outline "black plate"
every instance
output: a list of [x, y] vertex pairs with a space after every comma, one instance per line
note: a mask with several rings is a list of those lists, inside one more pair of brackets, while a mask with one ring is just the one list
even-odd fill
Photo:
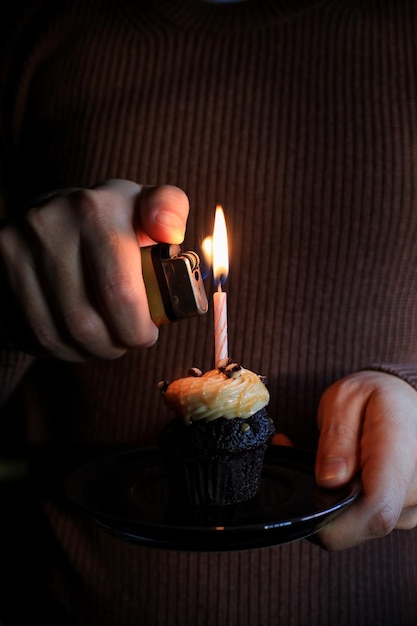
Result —
[[266, 454], [259, 495], [246, 503], [221, 507], [203, 507], [185, 508], [171, 501], [159, 451], [151, 447], [110, 455], [83, 466], [69, 477], [66, 487], [69, 498], [91, 519], [121, 539], [154, 547], [190, 551], [231, 551], [267, 547], [300, 539], [315, 533], [326, 523], [340, 513], [356, 499], [360, 491], [360, 481], [354, 480], [342, 489], [328, 490], [317, 487], [314, 477], [314, 455], [304, 451], [282, 446], [270, 446]]

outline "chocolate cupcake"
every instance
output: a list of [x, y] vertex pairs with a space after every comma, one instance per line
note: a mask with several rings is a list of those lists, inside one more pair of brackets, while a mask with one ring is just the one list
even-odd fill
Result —
[[162, 383], [161, 388], [166, 405], [176, 413], [176, 418], [161, 434], [159, 441], [165, 464], [167, 478], [172, 496], [178, 501], [195, 505], [228, 505], [246, 501], [256, 496], [259, 490], [261, 474], [266, 447], [275, 431], [273, 423], [265, 408], [269, 401], [269, 393], [262, 378], [256, 374], [227, 359], [218, 368], [202, 374], [200, 370], [193, 368], [187, 377], [169, 383]]

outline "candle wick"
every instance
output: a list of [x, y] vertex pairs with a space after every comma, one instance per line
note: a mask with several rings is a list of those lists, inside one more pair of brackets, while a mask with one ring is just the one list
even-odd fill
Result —
[[217, 279], [217, 277], [216, 276], [215, 282], [217, 285], [217, 290], [218, 292], [222, 292], [222, 284], [225, 282], [226, 276], [225, 274], [220, 274]]

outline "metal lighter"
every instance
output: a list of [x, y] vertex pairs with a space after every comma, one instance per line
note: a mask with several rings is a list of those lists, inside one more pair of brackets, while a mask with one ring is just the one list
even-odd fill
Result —
[[141, 248], [142, 270], [152, 319], [158, 326], [182, 319], [205, 314], [209, 308], [200, 268], [200, 259], [197, 253], [193, 251], [182, 252], [180, 245], [164, 244], [157, 244]]

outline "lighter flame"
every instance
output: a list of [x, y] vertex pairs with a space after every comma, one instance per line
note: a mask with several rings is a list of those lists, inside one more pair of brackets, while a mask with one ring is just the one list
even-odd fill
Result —
[[216, 206], [212, 244], [212, 252], [213, 274], [215, 282], [220, 285], [226, 281], [229, 270], [229, 262], [228, 245], [227, 232], [224, 214], [222, 207], [219, 205]]
[[205, 237], [201, 244], [201, 250], [203, 254], [205, 260], [208, 265], [212, 266], [212, 240], [213, 240], [212, 236], [208, 236], [206, 237]]

